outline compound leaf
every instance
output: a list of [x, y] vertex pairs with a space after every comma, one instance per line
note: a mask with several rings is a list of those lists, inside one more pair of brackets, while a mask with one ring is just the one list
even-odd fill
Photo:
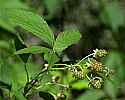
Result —
[[51, 29], [50, 29], [48, 25], [44, 19], [40, 16], [29, 11], [20, 9], [1, 9], [0, 16], [1, 14], [0, 18], [3, 14], [5, 16], [6, 14], [6, 19], [14, 25], [17, 26], [19, 26], [30, 32], [34, 35], [38, 37], [43, 40], [43, 41], [47, 43], [51, 46], [53, 46], [54, 40], [54, 36]]
[[60, 33], [55, 42], [54, 46], [54, 50], [58, 52], [60, 52], [67, 48], [69, 46], [78, 42], [79, 41], [81, 36], [79, 31], [75, 29], [71, 29], [67, 30], [63, 32]]

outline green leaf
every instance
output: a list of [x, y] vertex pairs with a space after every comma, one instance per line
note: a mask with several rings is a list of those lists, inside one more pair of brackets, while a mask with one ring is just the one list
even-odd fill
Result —
[[79, 89], [79, 90], [84, 88], [88, 88], [88, 82], [84, 80], [79, 80], [79, 81], [72, 84], [72, 88], [75, 89]]
[[17, 100], [27, 100], [23, 95], [21, 92], [17, 91], [13, 92], [15, 93], [16, 99]]
[[51, 50], [45, 47], [37, 46], [32, 46], [27, 48], [26, 48], [16, 51], [15, 54], [19, 54], [30, 53], [34, 54], [41, 53], [46, 53], [50, 51]]
[[102, 99], [100, 98], [104, 96], [104, 92], [100, 90], [90, 90], [92, 91], [88, 91], [82, 95], [78, 97], [79, 98], [75, 100], [97, 100]]
[[[29, 7], [25, 4], [22, 2], [20, 1], [22, 0], [13, 0], [13, 2], [10, 0], [0, 0], [0, 9], [3, 8], [16, 8], [29, 9]], [[10, 24], [12, 23], [10, 23], [6, 20], [6, 16], [2, 16], [4, 17], [0, 18], [0, 25], [3, 29], [4, 28], [9, 31], [14, 32], [14, 27]]]
[[54, 50], [58, 52], [60, 52], [67, 48], [69, 46], [78, 42], [79, 41], [81, 36], [79, 31], [75, 29], [69, 29], [71, 30], [67, 30], [65, 31], [60, 33], [56, 40], [55, 44], [54, 45]]
[[[1, 81], [7, 84], [11, 84], [12, 76], [12, 66], [8, 64], [4, 57], [2, 58], [0, 56], [0, 81]], [[4, 58], [4, 61], [3, 59]]]
[[[22, 86], [23, 88], [26, 84], [27, 80], [25, 68], [23, 63], [16, 63], [12, 66], [11, 70], [12, 76], [11, 80], [12, 84], [12, 90], [14, 91], [20, 89], [18, 90], [23, 89]], [[31, 62], [31, 58], [30, 56], [30, 60], [29, 62], [29, 58], [27, 64], [26, 65], [28, 72], [29, 78], [31, 79], [37, 75], [35, 74], [38, 74], [41, 70], [41, 65], [37, 63], [33, 63], [33, 59]]]
[[125, 17], [124, 12], [123, 12], [121, 7], [120, 6], [119, 2], [115, 1], [114, 1], [110, 3], [107, 2], [104, 6], [104, 11], [102, 12], [102, 16], [101, 16], [104, 22], [105, 22], [111, 26], [112, 28], [112, 29], [116, 30], [120, 27], [118, 26], [123, 26], [124, 25]]
[[44, 54], [44, 60], [46, 60], [50, 65], [54, 65], [53, 64], [59, 61], [59, 57], [54, 53], [51, 51], [51, 52]]
[[9, 43], [7, 41], [1, 40], [0, 41], [0, 49], [7, 49], [8, 51], [9, 47]]
[[54, 40], [54, 36], [51, 29], [49, 27], [42, 17], [29, 11], [20, 9], [1, 9], [1, 12], [0, 13], [3, 13], [1, 14], [0, 15], [4, 15], [5, 16], [6, 14], [7, 19], [16, 26], [19, 26], [30, 32], [41, 39], [45, 42], [47, 43], [51, 46], [53, 46]]
[[11, 85], [5, 83], [1, 81], [0, 82], [0, 88], [5, 88], [9, 90], [11, 90]]
[[20, 1], [22, 0], [13, 0], [13, 2], [10, 0], [0, 0], [0, 8], [21, 8], [25, 9], [23, 8], [28, 9], [28, 6], [22, 2]]
[[11, 79], [12, 85], [12, 91], [15, 91], [21, 88], [22, 87], [24, 87], [27, 81], [26, 72], [25, 71], [24, 64], [22, 63], [17, 63], [13, 65], [12, 68], [12, 72], [11, 70], [12, 74], [12, 81]]
[[5, 17], [0, 15], [0, 26], [5, 29], [11, 32], [14, 32], [14, 29], [12, 25], [11, 26], [11, 22], [10, 24], [7, 20], [6, 22], [6, 18], [3, 18]]

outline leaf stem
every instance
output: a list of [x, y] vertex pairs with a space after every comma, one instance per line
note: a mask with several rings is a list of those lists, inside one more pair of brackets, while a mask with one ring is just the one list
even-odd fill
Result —
[[48, 70], [51, 71], [55, 71], [62, 70], [66, 70], [68, 68], [66, 67], [64, 68], [52, 68]]
[[25, 70], [27, 78], [27, 82], [29, 82], [29, 76], [27, 68], [26, 63], [24, 63]]
[[45, 84], [48, 85], [57, 85], [63, 87], [68, 87], [68, 85], [66, 85], [58, 83], [52, 83], [49, 82]]
[[53, 64], [56, 66], [65, 66], [69, 67], [71, 65], [63, 64]]
[[96, 53], [91, 53], [93, 54], [90, 54], [85, 57], [76, 64], [77, 65], [78, 65], [84, 60], [89, 57], [94, 55]]

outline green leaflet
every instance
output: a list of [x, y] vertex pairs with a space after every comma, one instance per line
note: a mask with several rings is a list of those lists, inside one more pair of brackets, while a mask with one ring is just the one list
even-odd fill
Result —
[[0, 41], [0, 49], [7, 49], [8, 51], [9, 47], [9, 43], [7, 41], [1, 40]]
[[[13, 0], [13, 3], [12, 0], [0, 0], [0, 9], [3, 8], [16, 8], [27, 9], [31, 9], [23, 2], [20, 1], [22, 0]], [[3, 18], [0, 17], [0, 26], [5, 29], [11, 32], [14, 32], [14, 29], [12, 25], [11, 26], [11, 22], [10, 24], [6, 19], [6, 16], [1, 17]]]
[[30, 53], [34, 54], [41, 53], [46, 53], [50, 51], [51, 50], [45, 47], [37, 46], [32, 46], [30, 47], [18, 50], [19, 51], [15, 52], [15, 54], [19, 54]]
[[16, 95], [16, 100], [27, 100], [23, 95], [22, 93], [18, 91], [14, 91], [15, 97]]
[[0, 0], [0, 8], [21, 8], [28, 9], [29, 8], [25, 3], [20, 0], [13, 0], [13, 2], [10, 0]]
[[78, 89], [78, 90], [86, 88], [88, 88], [88, 82], [85, 80], [80, 80], [72, 84], [72, 88], [74, 89]]
[[88, 91], [82, 95], [77, 98], [76, 100], [99, 100], [103, 95], [104, 97], [104, 92], [101, 90], [90, 90], [92, 91]]
[[75, 29], [69, 29], [71, 30], [67, 30], [65, 31], [60, 33], [56, 40], [54, 45], [54, 49], [56, 52], [60, 52], [67, 48], [69, 46], [78, 42], [79, 41], [81, 36], [79, 31]]
[[44, 60], [45, 60], [51, 65], [52, 65], [60, 60], [59, 58], [55, 53], [51, 51], [52, 52], [49, 52], [45, 54], [44, 55]]
[[0, 18], [3, 14], [5, 16], [6, 14], [6, 19], [10, 22], [15, 26], [19, 26], [30, 32], [34, 35], [38, 37], [43, 40], [43, 41], [47, 43], [51, 46], [53, 46], [54, 40], [54, 36], [51, 29], [49, 27], [42, 17], [29, 11], [20, 9], [1, 9], [0, 12], [0, 16], [1, 14]]

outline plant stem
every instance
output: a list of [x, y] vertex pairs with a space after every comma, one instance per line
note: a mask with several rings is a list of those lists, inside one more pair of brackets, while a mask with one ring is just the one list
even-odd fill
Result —
[[40, 75], [48, 70], [48, 68], [45, 68], [35, 76], [34, 79], [37, 79]]
[[26, 96], [28, 92], [32, 89], [36, 82], [38, 82], [38, 79], [40, 75], [48, 70], [48, 68], [45, 68], [35, 76], [30, 82], [28, 81], [25, 86], [24, 89], [24, 91], [23, 95]]
[[51, 71], [55, 71], [62, 70], [66, 70], [67, 68], [68, 67], [64, 68], [52, 68], [48, 70]]
[[90, 54], [85, 57], [76, 64], [77, 65], [78, 65], [84, 60], [89, 57], [94, 55], [94, 53]]
[[45, 85], [57, 85], [63, 87], [67, 87], [67, 85], [56, 83], [51, 83], [49, 82]]
[[91, 80], [88, 76], [87, 74], [86, 76], [89, 81]]
[[27, 68], [26, 63], [24, 65], [26, 73], [27, 78], [27, 82], [29, 82], [29, 76]]
[[56, 66], [65, 66], [69, 67], [71, 65], [63, 64], [53, 64]]

